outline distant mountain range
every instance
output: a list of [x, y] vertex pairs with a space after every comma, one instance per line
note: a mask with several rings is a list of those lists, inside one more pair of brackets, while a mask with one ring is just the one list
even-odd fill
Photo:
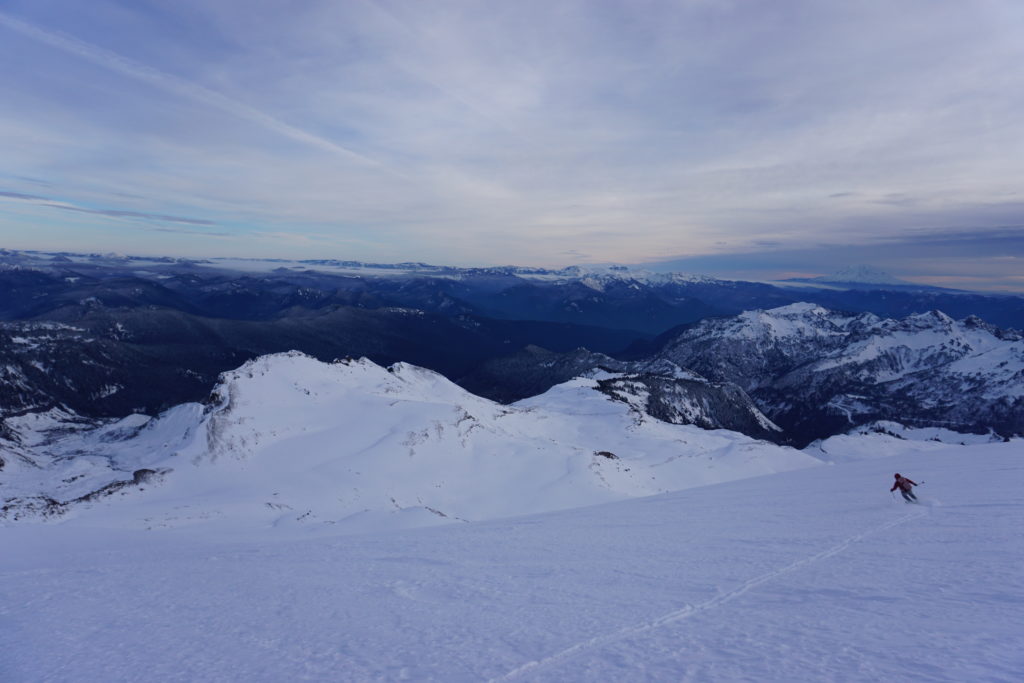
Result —
[[[368, 309], [407, 308], [448, 316], [467, 314], [504, 320], [553, 322], [628, 331], [638, 338], [656, 336], [675, 326], [714, 316], [734, 315], [746, 310], [773, 308], [805, 300], [831, 309], [898, 317], [939, 309], [956, 319], [974, 315], [1000, 327], [1024, 328], [1024, 297], [974, 293], [908, 284], [864, 267], [829, 277], [800, 281], [800, 287], [728, 280], [676, 273], [656, 273], [619, 266], [548, 269], [512, 267], [460, 268], [413, 263], [377, 264], [330, 260], [289, 261], [275, 260], [135, 258], [111, 255], [49, 254], [0, 250], [0, 320], [53, 319], [70, 314], [61, 310], [99, 304], [107, 308], [157, 306], [199, 316], [245, 320], [264, 320], [284, 316], [293, 308], [312, 310], [343, 306]], [[856, 278], [839, 288], [834, 278]], [[808, 282], [833, 286], [807, 287]]]
[[855, 315], [831, 311], [811, 304], [796, 304], [772, 310], [748, 312], [732, 318], [702, 321], [677, 335], [656, 356], [691, 369], [714, 381], [735, 383], [751, 395], [757, 405], [797, 443], [822, 438], [877, 420], [890, 420], [914, 426], [941, 426], [968, 432], [994, 431], [1004, 436], [1024, 434], [1024, 338], [1019, 332], [1003, 330], [972, 316], [958, 322], [938, 310], [899, 319], [884, 319], [869, 313]]
[[1024, 432], [1020, 419], [1019, 334], [1008, 328], [1024, 326], [1024, 298], [905, 287], [864, 268], [837, 276], [880, 281], [872, 288], [793, 288], [678, 274], [655, 274], [621, 267], [546, 269], [516, 268], [456, 268], [413, 263], [386, 265], [338, 261], [148, 259], [107, 255], [0, 251], [0, 418], [59, 408], [90, 418], [156, 413], [182, 403], [204, 400], [220, 374], [261, 355], [297, 350], [324, 361], [364, 356], [380, 364], [407, 362], [437, 371], [479, 395], [505, 402], [517, 401], [599, 368], [617, 376], [600, 379], [601, 391], [667, 421], [738, 430], [757, 437], [798, 445], [882, 418], [1009, 434]]
[[812, 304], [805, 303], [701, 321], [665, 337], [659, 347], [641, 359], [622, 360], [581, 350], [559, 354], [534, 347], [485, 364], [461, 383], [480, 393], [500, 393], [505, 401], [536, 393], [594, 366], [625, 373], [672, 375], [663, 368], [684, 368], [691, 373], [687, 381], [728, 388], [750, 399], [781, 431], [752, 432], [749, 426], [740, 429], [746, 433], [798, 446], [880, 420], [889, 420], [915, 426], [939, 426], [963, 432], [994, 432], [1005, 437], [1024, 433], [1024, 337], [1019, 332], [997, 328], [974, 316], [957, 322], [938, 311], [887, 320], [869, 313], [856, 315], [831, 311]]

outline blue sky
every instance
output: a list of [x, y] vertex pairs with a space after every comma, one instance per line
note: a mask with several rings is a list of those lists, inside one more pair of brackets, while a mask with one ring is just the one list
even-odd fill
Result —
[[863, 262], [916, 281], [977, 289], [1024, 290], [1024, 5], [1016, 0], [920, 0], [844, 2], [777, 0], [434, 2], [355, 0], [342, 2], [0, 0], [0, 243], [2, 247], [202, 256], [330, 257], [385, 262], [414, 260], [457, 265], [625, 263], [751, 278], [822, 274]]

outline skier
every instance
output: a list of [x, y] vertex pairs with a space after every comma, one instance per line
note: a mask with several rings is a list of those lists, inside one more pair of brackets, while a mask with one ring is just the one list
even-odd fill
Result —
[[918, 502], [916, 497], [911, 488], [919, 484], [895, 472], [895, 482], [889, 492], [895, 491], [898, 487], [906, 503]]

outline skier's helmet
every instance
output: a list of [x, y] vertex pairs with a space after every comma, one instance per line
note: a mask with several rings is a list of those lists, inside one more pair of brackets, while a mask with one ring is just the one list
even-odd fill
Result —
[[895, 473], [894, 476], [895, 478], [899, 478], [901, 475], [899, 473]]

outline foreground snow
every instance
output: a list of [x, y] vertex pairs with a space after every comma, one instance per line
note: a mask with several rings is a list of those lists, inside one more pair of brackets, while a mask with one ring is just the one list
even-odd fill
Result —
[[[110, 527], [104, 516], [0, 527], [0, 620], [4, 634], [0, 674], [4, 681], [83, 681], [488, 680], [694, 680], [737, 681], [852, 680], [1009, 681], [1024, 678], [1024, 444], [1020, 442], [955, 446], [892, 439], [890, 457], [854, 461], [850, 443], [845, 443], [846, 462], [592, 507], [503, 520], [396, 532], [307, 538], [206, 524], [144, 532]], [[923, 481], [920, 507], [896, 502], [887, 491], [894, 470]]]

